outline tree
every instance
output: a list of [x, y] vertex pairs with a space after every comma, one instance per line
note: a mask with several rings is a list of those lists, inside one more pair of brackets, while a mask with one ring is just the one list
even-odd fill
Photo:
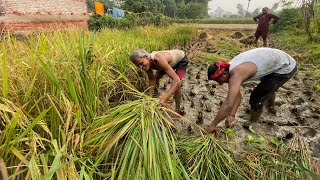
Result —
[[196, 19], [207, 18], [208, 16], [208, 4], [206, 3], [201, 3], [194, 2], [186, 4], [185, 16], [190, 19]]
[[175, 18], [175, 14], [177, 9], [176, 4], [174, 0], [164, 0], [164, 13], [165, 15], [170, 17]]
[[94, 5], [93, 1], [89, 1], [89, 0], [87, 2], [88, 11], [90, 12], [94, 11]]
[[309, 39], [309, 40], [313, 41], [313, 37], [310, 30], [310, 26], [311, 22], [314, 17], [314, 10], [315, 4], [319, 1], [317, 0], [301, 0], [301, 9], [304, 17], [304, 21], [305, 29], [308, 35]]
[[245, 12], [244, 8], [242, 4], [238, 3], [236, 7], [238, 9], [238, 13], [239, 17], [244, 17], [245, 13]]
[[176, 8], [177, 6], [176, 13], [176, 17], [181, 18], [197, 19], [198, 18], [207, 18], [208, 16], [208, 0], [176, 0]]
[[176, 16], [179, 18], [183, 18], [181, 19], [187, 18], [186, 14], [186, 10], [187, 8], [185, 3], [184, 2], [183, 0], [181, 3], [180, 1], [177, 5], [177, 7]]
[[248, 0], [247, 11], [246, 12], [248, 13], [249, 8], [251, 0]]
[[215, 17], [222, 17], [223, 16], [223, 12], [224, 12], [222, 8], [221, 7], [217, 7], [215, 11], [214, 12]]
[[276, 11], [278, 8], [280, 3], [278, 2], [279, 3], [274, 3], [271, 9], [270, 8], [271, 12], [276, 12]]
[[252, 17], [254, 17], [260, 14], [260, 10], [261, 9], [257, 8], [252, 12], [251, 16], [252, 14]]

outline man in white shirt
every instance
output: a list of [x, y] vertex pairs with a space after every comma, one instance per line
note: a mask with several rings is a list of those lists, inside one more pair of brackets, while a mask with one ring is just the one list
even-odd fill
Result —
[[249, 103], [251, 107], [250, 112], [250, 121], [257, 121], [262, 113], [263, 105], [267, 103], [270, 110], [274, 109], [275, 92], [294, 75], [297, 70], [296, 61], [289, 55], [281, 50], [270, 48], [257, 48], [242, 53], [238, 55], [229, 62], [223, 61], [219, 61], [215, 63], [208, 68], [208, 79], [213, 80], [221, 84], [228, 83], [229, 87], [227, 98], [220, 108], [216, 116], [209, 127], [206, 129], [208, 133], [217, 132], [217, 124], [226, 118], [227, 118], [226, 125], [229, 126], [235, 121], [235, 115], [240, 104], [241, 100], [240, 85], [246, 81], [257, 80], [261, 80], [261, 81], [251, 94]]

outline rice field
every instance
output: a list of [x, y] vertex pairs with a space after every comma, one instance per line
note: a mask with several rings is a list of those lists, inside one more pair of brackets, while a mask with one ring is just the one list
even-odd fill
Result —
[[215, 139], [212, 135], [205, 134], [202, 128], [198, 127], [200, 134], [186, 137], [178, 133], [176, 122], [193, 123], [177, 114], [168, 107], [159, 106], [157, 99], [146, 95], [145, 75], [129, 61], [128, 54], [137, 47], [144, 47], [147, 51], [185, 47], [198, 32], [194, 26], [174, 26], [159, 28], [150, 26], [127, 30], [105, 30], [95, 33], [75, 29], [66, 31], [44, 32], [21, 39], [9, 34], [3, 37], [0, 46], [0, 60], [1, 64], [0, 75], [1, 82], [0, 91], [1, 95], [0, 102], [0, 179], [132, 179], [309, 179], [318, 178], [311, 160], [308, 148], [303, 140], [297, 135], [290, 145], [266, 146], [248, 143], [248, 150], [237, 151], [224, 140]]

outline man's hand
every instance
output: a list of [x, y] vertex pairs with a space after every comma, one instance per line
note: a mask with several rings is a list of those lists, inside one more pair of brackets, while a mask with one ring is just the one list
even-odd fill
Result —
[[221, 131], [220, 128], [216, 127], [212, 127], [210, 126], [205, 129], [207, 133], [213, 133], [216, 137], [220, 132]]
[[226, 120], [225, 122], [225, 126], [228, 128], [232, 128], [233, 127], [235, 122], [236, 122], [236, 120], [234, 116], [229, 116]]
[[163, 106], [169, 108], [170, 106], [170, 104], [162, 97], [164, 96], [159, 96], [159, 98], [158, 105]]
[[167, 103], [167, 101], [164, 95], [160, 95], [159, 98], [159, 103], [162, 104]]

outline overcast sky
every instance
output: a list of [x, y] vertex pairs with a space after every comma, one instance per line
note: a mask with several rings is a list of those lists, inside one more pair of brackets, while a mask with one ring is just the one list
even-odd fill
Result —
[[[237, 13], [237, 9], [236, 7], [238, 3], [242, 4], [245, 10], [247, 9], [248, 1], [249, 0], [211, 0], [209, 3], [209, 13], [212, 12], [214, 12], [215, 9], [220, 6], [224, 11], [229, 11], [233, 13]], [[249, 8], [249, 12], [251, 12], [258, 8], [262, 9], [263, 7], [267, 7], [270, 9], [274, 3], [276, 3], [280, 1], [278, 0], [251, 0]]]

